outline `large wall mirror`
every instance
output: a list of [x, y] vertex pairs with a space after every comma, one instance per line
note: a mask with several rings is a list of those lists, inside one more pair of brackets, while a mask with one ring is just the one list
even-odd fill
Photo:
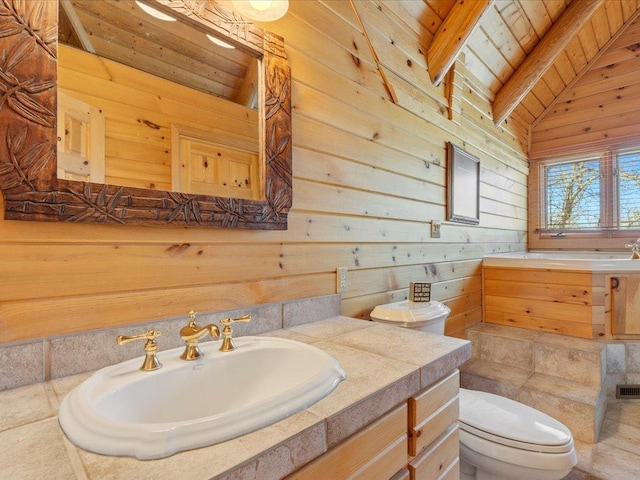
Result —
[[286, 229], [291, 200], [291, 136], [290, 73], [281, 38], [259, 28], [211, 0], [58, 0], [31, 1], [0, 4], [0, 29], [7, 34], [0, 41], [4, 63], [0, 79], [0, 186], [5, 197], [5, 219]]

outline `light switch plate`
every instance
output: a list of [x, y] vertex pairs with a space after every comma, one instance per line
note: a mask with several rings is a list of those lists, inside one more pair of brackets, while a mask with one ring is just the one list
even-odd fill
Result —
[[336, 293], [345, 293], [348, 289], [348, 267], [337, 267], [336, 286]]
[[431, 238], [440, 238], [440, 235], [441, 225], [440, 221], [435, 220], [431, 220]]

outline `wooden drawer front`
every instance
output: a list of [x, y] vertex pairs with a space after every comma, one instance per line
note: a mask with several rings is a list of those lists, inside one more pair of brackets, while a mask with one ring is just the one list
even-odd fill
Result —
[[460, 382], [459, 377], [459, 371], [456, 370], [448, 376], [433, 385], [430, 386], [422, 392], [409, 399], [409, 424], [410, 428], [422, 423], [443, 405], [458, 394]]
[[390, 480], [410, 480], [410, 474], [407, 468], [405, 468], [407, 467], [403, 468], [394, 475]]
[[460, 480], [460, 464], [459, 459], [456, 459], [454, 463], [449, 466], [448, 470], [442, 473], [442, 475], [436, 480]]
[[409, 433], [410, 438], [409, 443], [409, 453], [413, 456], [418, 455], [422, 450], [426, 448], [438, 437], [452, 425], [456, 424], [459, 416], [459, 403], [457, 395], [438, 410], [430, 417], [426, 421], [412, 429]]
[[430, 446], [430, 448], [424, 451], [409, 464], [409, 469], [411, 476], [411, 480], [431, 480], [440, 479], [457, 478], [454, 471], [460, 469], [456, 465], [458, 461], [459, 450], [458, 425], [453, 425]]
[[409, 399], [409, 454], [415, 456], [452, 425], [457, 422], [459, 411], [457, 394], [459, 390], [459, 373], [456, 369], [452, 374], [415, 397]]
[[321, 479], [340, 479], [365, 478], [364, 473], [370, 473], [375, 468], [375, 478], [390, 478], [408, 463], [407, 446], [407, 420], [408, 408], [406, 402], [393, 411], [383, 417], [310, 463], [287, 478], [292, 479], [316, 480]]
[[376, 478], [385, 479], [394, 477], [399, 469], [407, 465], [408, 459], [407, 450], [408, 452], [408, 435], [405, 433], [402, 437], [398, 438], [394, 443], [389, 446], [351, 476], [349, 478], [353, 479], [366, 480]]

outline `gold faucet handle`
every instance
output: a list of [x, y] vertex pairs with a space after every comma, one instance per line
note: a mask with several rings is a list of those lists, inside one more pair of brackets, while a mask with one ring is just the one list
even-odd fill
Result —
[[119, 335], [116, 340], [119, 345], [121, 345], [137, 340], [141, 340], [143, 339], [155, 343], [155, 338], [161, 336], [161, 332], [157, 330], [150, 330], [145, 333], [131, 336]]
[[221, 325], [226, 328], [226, 327], [230, 327], [231, 324], [241, 322], [250, 322], [251, 318], [250, 314], [248, 314], [238, 318], [227, 318], [220, 320]]
[[156, 355], [157, 349], [157, 344], [155, 340], [157, 337], [161, 336], [161, 332], [158, 330], [150, 330], [142, 334], [130, 336], [119, 335], [116, 339], [118, 345], [123, 345], [132, 341], [139, 340], [146, 340], [144, 347], [145, 353], [145, 358], [143, 364], [140, 368], [140, 370], [147, 371], [152, 371], [158, 369], [162, 366], [158, 360]]
[[219, 350], [223, 352], [233, 351], [236, 348], [233, 342], [232, 337], [233, 332], [232, 331], [231, 326], [233, 323], [244, 322], [250, 322], [252, 317], [248, 314], [238, 318], [226, 318], [221, 320], [220, 324], [224, 327], [222, 332], [223, 340], [222, 344]]

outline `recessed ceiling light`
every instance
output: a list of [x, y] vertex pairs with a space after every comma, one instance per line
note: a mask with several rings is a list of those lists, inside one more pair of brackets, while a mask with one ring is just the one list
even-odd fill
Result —
[[231, 49], [235, 49], [235, 46], [221, 40], [220, 39], [209, 34], [206, 34], [207, 38], [212, 42], [217, 45], [224, 48]]
[[149, 15], [157, 19], [164, 21], [176, 21], [175, 18], [160, 11], [146, 4], [136, 0], [135, 2], [138, 6], [142, 10]]
[[287, 12], [289, 4], [289, 0], [232, 0], [232, 3], [235, 9], [243, 16], [251, 20], [263, 22], [274, 21], [283, 17]]

